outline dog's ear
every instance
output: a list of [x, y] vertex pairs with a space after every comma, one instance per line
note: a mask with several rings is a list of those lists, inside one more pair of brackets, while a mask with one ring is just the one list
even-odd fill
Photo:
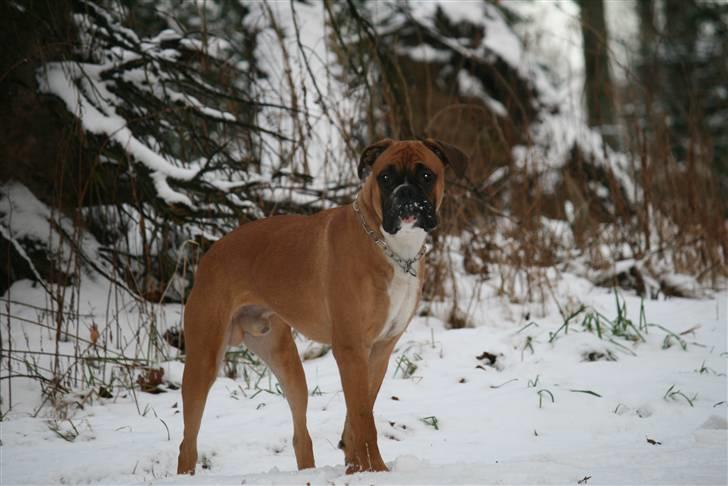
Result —
[[468, 157], [462, 150], [455, 146], [441, 141], [429, 138], [424, 139], [420, 139], [422, 143], [432, 151], [447, 166], [451, 166], [455, 173], [459, 177], [464, 177], [468, 163]]
[[368, 176], [375, 161], [394, 141], [394, 140], [387, 138], [366, 147], [360, 157], [358, 168], [358, 175], [361, 180], [363, 180]]

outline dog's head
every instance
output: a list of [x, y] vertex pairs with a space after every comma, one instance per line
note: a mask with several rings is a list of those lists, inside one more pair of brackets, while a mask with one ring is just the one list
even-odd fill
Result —
[[451, 166], [459, 177], [464, 174], [467, 162], [467, 156], [455, 146], [433, 139], [424, 139], [417, 141], [396, 141], [389, 139], [384, 139], [366, 148], [361, 155], [358, 170], [359, 177], [366, 180], [364, 189], [370, 196], [373, 208], [381, 220], [381, 226], [388, 234], [395, 234], [402, 228], [420, 228], [428, 232], [432, 231], [437, 225], [437, 211], [443, 199], [446, 167]]

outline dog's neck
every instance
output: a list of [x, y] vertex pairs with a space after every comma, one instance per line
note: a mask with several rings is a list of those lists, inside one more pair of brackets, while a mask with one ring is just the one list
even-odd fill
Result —
[[[358, 204], [363, 217], [367, 225], [377, 233], [377, 237], [382, 239], [389, 245], [390, 249], [400, 257], [407, 260], [415, 258], [420, 251], [425, 241], [427, 234], [422, 228], [415, 227], [411, 224], [404, 224], [402, 228], [395, 234], [389, 234], [381, 227], [381, 216], [374, 208], [367, 204], [368, 198], [364, 197], [357, 197]], [[367, 189], [366, 185], [362, 192]]]
[[399, 231], [395, 234], [388, 234], [380, 225], [379, 230], [384, 239], [393, 251], [401, 257], [407, 259], [411, 259], [415, 258], [421, 249], [428, 234], [421, 228], [415, 227], [411, 224], [403, 224]]

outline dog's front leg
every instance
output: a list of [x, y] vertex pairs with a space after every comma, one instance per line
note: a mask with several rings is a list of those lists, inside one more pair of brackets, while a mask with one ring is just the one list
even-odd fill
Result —
[[373, 403], [370, 396], [369, 377], [369, 361], [370, 349], [359, 342], [338, 342], [334, 340], [332, 347], [339, 370], [347, 408], [347, 417], [350, 428], [350, 439], [345, 440], [345, 453], [347, 464], [347, 474], [363, 471], [386, 471], [387, 469], [381, 457], [377, 443], [377, 434], [373, 414]]
[[[372, 346], [369, 357], [369, 364], [368, 368], [369, 376], [369, 396], [373, 408], [376, 403], [376, 400], [386, 372], [391, 354], [400, 336], [397, 336], [386, 341], [381, 341], [377, 342]], [[345, 443], [352, 440], [348, 416], [347, 417], [339, 444], [339, 448], [346, 451]], [[345, 459], [349, 462], [349, 456]]]

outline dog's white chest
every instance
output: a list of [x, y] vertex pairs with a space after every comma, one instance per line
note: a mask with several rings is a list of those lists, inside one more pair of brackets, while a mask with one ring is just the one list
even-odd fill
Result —
[[407, 326], [415, 310], [419, 292], [419, 280], [405, 273], [398, 268], [395, 268], [394, 275], [388, 290], [389, 302], [389, 308], [385, 324], [379, 336], [380, 339], [390, 338], [401, 334]]
[[[397, 265], [390, 261], [394, 273], [388, 289], [389, 305], [387, 317], [383, 328], [379, 335], [379, 339], [394, 337], [404, 332], [415, 310], [419, 294], [420, 280], [405, 272]], [[424, 243], [426, 236], [425, 231], [420, 228], [415, 228], [410, 225], [406, 225], [395, 235], [389, 235], [381, 228], [382, 233], [389, 246], [399, 255], [404, 258], [414, 258]], [[419, 270], [419, 265], [415, 262], [415, 268]]]

